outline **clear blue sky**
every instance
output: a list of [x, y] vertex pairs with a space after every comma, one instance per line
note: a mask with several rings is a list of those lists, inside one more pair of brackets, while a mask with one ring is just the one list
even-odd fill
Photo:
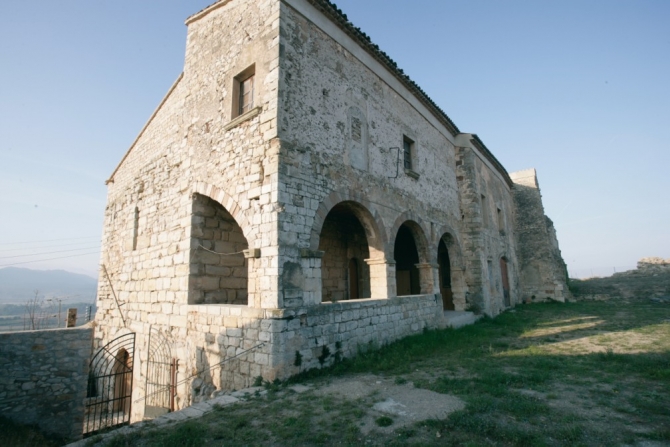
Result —
[[[564, 258], [572, 275], [606, 274], [633, 267], [641, 256], [670, 257], [670, 56], [670, 1], [662, 0], [526, 0], [338, 0], [337, 5], [410, 75], [446, 112], [462, 131], [477, 133], [510, 172], [531, 167], [537, 168], [547, 214], [554, 220]], [[178, 1], [4, 0], [0, 4], [0, 62], [0, 266], [37, 259], [62, 258], [49, 261], [16, 265], [36, 269], [59, 268], [95, 275], [99, 257], [98, 252], [106, 194], [105, 181], [182, 69], [186, 29], [183, 19], [210, 4], [209, 0]], [[32, 257], [17, 257], [29, 253], [46, 253]]]

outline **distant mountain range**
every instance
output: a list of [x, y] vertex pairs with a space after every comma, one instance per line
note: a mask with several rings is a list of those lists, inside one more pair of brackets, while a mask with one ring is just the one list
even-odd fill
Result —
[[22, 268], [9, 267], [0, 269], [0, 303], [24, 303], [35, 296], [35, 289], [40, 297], [68, 297], [69, 302], [92, 302], [95, 298], [97, 287], [97, 280], [86, 275], [77, 274], [62, 270], [34, 270]]

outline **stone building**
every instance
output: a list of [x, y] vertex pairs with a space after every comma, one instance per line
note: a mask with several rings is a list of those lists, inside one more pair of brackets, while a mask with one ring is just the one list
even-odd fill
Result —
[[122, 333], [136, 333], [132, 419], [141, 419], [150, 400], [153, 343], [160, 339], [177, 361], [175, 406], [182, 407], [215, 389], [239, 389], [260, 376], [271, 381], [354, 354], [361, 346], [378, 345], [430, 328], [446, 326], [445, 309], [494, 315], [524, 300], [563, 300], [568, 289], [554, 231], [545, 218], [534, 171], [520, 176], [518, 185], [476, 134], [463, 133], [438, 106], [328, 0], [222, 0], [186, 19], [188, 30], [184, 69], [108, 180], [108, 201], [105, 213], [96, 334], [99, 347]]

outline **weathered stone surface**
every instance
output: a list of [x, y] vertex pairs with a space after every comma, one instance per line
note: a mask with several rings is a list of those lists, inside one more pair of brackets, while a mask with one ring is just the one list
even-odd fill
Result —
[[74, 328], [0, 333], [0, 414], [19, 423], [38, 426], [44, 433], [72, 440], [81, 438], [83, 429], [84, 403], [92, 344], [93, 329], [89, 326]]

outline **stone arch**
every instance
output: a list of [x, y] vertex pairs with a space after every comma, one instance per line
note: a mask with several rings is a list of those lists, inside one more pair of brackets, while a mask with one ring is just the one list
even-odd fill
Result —
[[111, 372], [114, 378], [113, 391], [113, 411], [125, 414], [130, 414], [131, 404], [133, 360], [128, 351], [122, 347], [117, 352], [114, 358], [114, 362]]
[[[434, 252], [439, 276], [437, 285], [442, 295], [444, 309], [460, 311], [465, 309], [466, 305], [466, 297], [467, 287], [465, 279], [465, 265], [460, 242], [457, 237], [455, 231], [450, 227], [445, 225], [438, 228], [434, 235], [437, 237], [433, 240]], [[447, 252], [449, 266], [443, 265], [444, 261], [440, 255], [440, 247], [442, 243]], [[445, 287], [447, 281], [443, 276], [448, 267], [449, 281], [448, 287]]]
[[256, 226], [251, 225], [250, 219], [249, 219], [236, 200], [223, 189], [205, 182], [196, 182], [193, 186], [192, 192], [205, 196], [217, 202], [225, 208], [235, 220], [242, 230], [245, 237], [249, 243], [249, 246], [254, 246], [253, 242], [256, 238], [257, 230]]
[[[246, 256], [249, 252], [249, 244], [242, 225], [226, 207], [210, 196], [194, 191], [191, 202], [191, 223], [189, 236], [191, 243], [189, 254], [189, 277], [188, 304], [224, 304], [249, 305], [254, 302], [249, 296], [250, 259]], [[217, 196], [222, 198], [222, 192], [215, 190], [210, 190]], [[243, 217], [237, 206], [237, 215]], [[234, 203], [232, 209], [236, 209]]]
[[393, 248], [397, 234], [401, 226], [406, 225], [410, 230], [416, 243], [419, 257], [419, 262], [424, 263], [429, 263], [435, 259], [430, 257], [433, 251], [429, 247], [430, 245], [426, 236], [430, 232], [421, 218], [411, 211], [406, 211], [397, 217], [389, 234], [392, 239], [387, 240], [387, 251], [389, 254], [389, 259], [393, 259]]
[[428, 262], [430, 251], [425, 229], [419, 222], [418, 218], [409, 211], [402, 214], [396, 221], [393, 228], [393, 241], [388, 241], [395, 267], [395, 276], [396, 292], [398, 296], [434, 293], [435, 285], [435, 278], [434, 265]]
[[339, 203], [332, 208], [323, 224], [320, 236], [318, 249], [321, 256], [322, 302], [330, 302], [371, 297], [370, 266], [367, 262], [370, 258], [370, 246], [365, 228], [356, 214], [354, 202], [346, 201]]
[[435, 258], [431, 258], [431, 262], [435, 262], [437, 259], [437, 247], [440, 241], [443, 239], [449, 250], [452, 268], [456, 268], [465, 269], [465, 262], [462, 251], [462, 245], [457, 232], [450, 226], [446, 225], [442, 225], [434, 229], [432, 244], [434, 247], [434, 251], [432, 251], [431, 256], [435, 256]]
[[321, 202], [315, 216], [310, 235], [310, 250], [318, 250], [321, 232], [326, 218], [330, 212], [335, 206], [345, 204], [352, 213], [360, 222], [365, 232], [369, 247], [371, 259], [386, 259], [385, 243], [387, 239], [382, 218], [372, 203], [361, 197], [357, 194], [346, 191], [334, 191]]

